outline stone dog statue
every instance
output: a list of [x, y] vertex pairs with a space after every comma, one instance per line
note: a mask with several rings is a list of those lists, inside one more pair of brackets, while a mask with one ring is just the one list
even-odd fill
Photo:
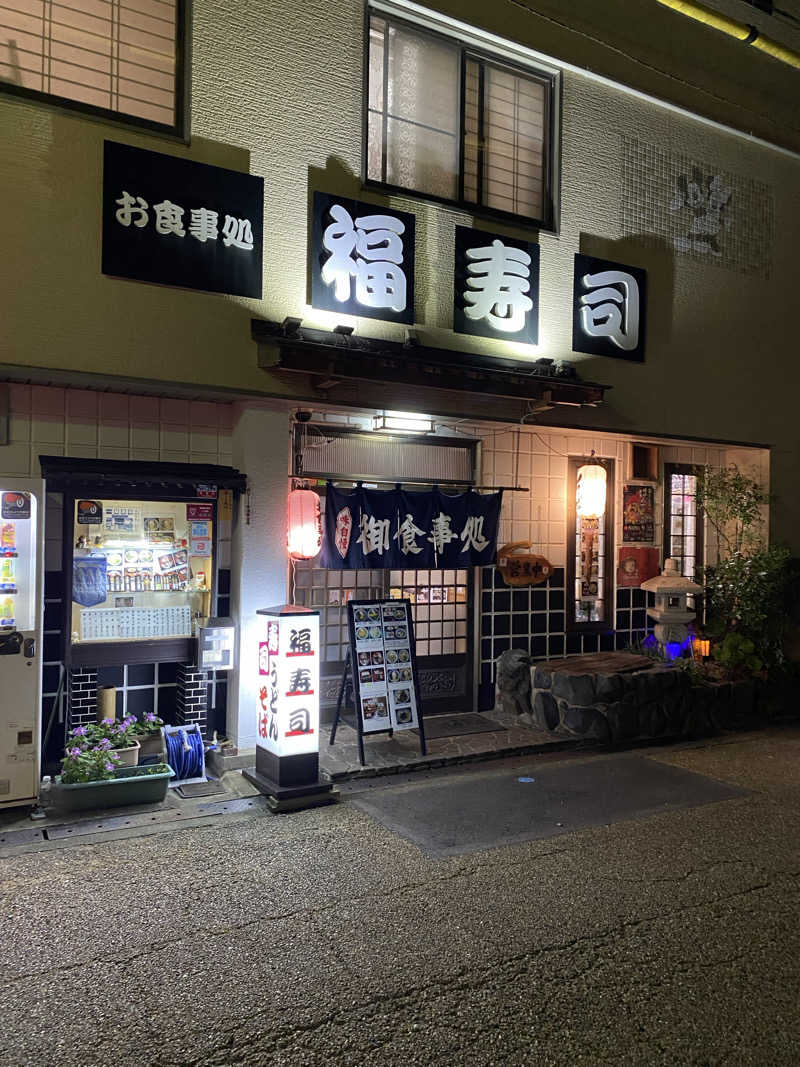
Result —
[[496, 684], [496, 708], [519, 717], [522, 722], [532, 726], [533, 720], [531, 714], [531, 683], [530, 672], [531, 660], [528, 653], [520, 649], [511, 649], [502, 653], [497, 661]]

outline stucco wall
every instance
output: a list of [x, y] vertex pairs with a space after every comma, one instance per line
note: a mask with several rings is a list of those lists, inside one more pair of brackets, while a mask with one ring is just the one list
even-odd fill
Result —
[[[4, 254], [0, 263], [0, 362], [204, 384], [285, 395], [293, 388], [257, 368], [249, 318], [294, 315], [329, 326], [333, 319], [306, 306], [306, 235], [310, 186], [359, 196], [363, 11], [361, 2], [290, 4], [285, 0], [235, 5], [201, 1], [195, 4], [191, 148], [71, 116], [49, 108], [0, 98], [0, 194], [4, 208]], [[790, 327], [800, 200], [800, 165], [796, 159], [749, 143], [571, 72], [563, 80], [561, 223], [559, 236], [541, 233], [541, 343], [514, 356], [573, 358], [585, 376], [614, 386], [604, 407], [571, 420], [598, 427], [765, 443], [773, 445], [774, 532], [800, 545], [800, 507], [792, 488], [797, 445], [795, 400], [800, 383]], [[100, 182], [104, 136], [265, 176], [265, 298], [258, 302], [110, 279], [100, 275]], [[771, 279], [745, 275], [622, 235], [622, 136], [630, 136], [769, 185], [775, 208]], [[579, 250], [646, 267], [650, 278], [648, 349], [644, 366], [571, 354], [570, 307], [573, 253]], [[392, 198], [393, 205], [417, 212], [417, 319], [428, 343], [512, 354], [510, 348], [450, 333], [453, 227], [470, 216], [411, 198]], [[533, 46], [567, 41], [565, 37], [536, 35], [539, 24], [505, 3], [496, 7], [495, 32], [515, 34]], [[357, 328], [365, 334], [398, 336], [396, 328], [362, 319]], [[458, 16], [488, 22], [486, 5], [463, 4]]]

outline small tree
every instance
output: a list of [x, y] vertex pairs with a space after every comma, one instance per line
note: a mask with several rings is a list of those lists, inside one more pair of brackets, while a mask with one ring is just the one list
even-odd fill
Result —
[[763, 536], [763, 509], [770, 499], [761, 486], [734, 465], [723, 469], [705, 468], [698, 479], [698, 503], [703, 509], [709, 525], [716, 535], [718, 563], [704, 568], [702, 575], [708, 596], [708, 631], [723, 641], [733, 632], [752, 643], [752, 661], [760, 660], [765, 664], [775, 664], [783, 661], [782, 644], [786, 626], [785, 602], [790, 578], [790, 550], [781, 546], [769, 547]]
[[769, 502], [768, 494], [756, 481], [740, 471], [735, 464], [729, 467], [716, 469], [705, 467], [699, 475], [697, 483], [697, 504], [704, 512], [709, 524], [715, 533], [718, 558], [764, 546], [762, 534], [763, 524], [763, 509]]

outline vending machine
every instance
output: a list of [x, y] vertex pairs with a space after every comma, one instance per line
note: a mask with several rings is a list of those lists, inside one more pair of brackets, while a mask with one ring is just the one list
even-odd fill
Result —
[[0, 809], [36, 803], [39, 794], [40, 776], [42, 655], [44, 481], [32, 479], [0, 478]]

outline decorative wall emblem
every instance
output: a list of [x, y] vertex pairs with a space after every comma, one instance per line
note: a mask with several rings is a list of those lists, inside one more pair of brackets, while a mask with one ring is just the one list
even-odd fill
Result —
[[646, 270], [576, 253], [574, 265], [573, 300], [573, 350], [598, 355], [609, 356], [641, 362], [644, 361], [646, 281]]
[[454, 332], [537, 344], [538, 335], [539, 248], [537, 244], [465, 227], [457, 226], [455, 236], [454, 277]]
[[420, 670], [419, 679], [421, 692], [426, 695], [443, 694], [454, 694], [464, 687], [458, 687], [456, 672], [452, 670], [438, 669]]
[[313, 201], [311, 276], [312, 306], [319, 309], [413, 324], [414, 319], [414, 259], [415, 217], [410, 213], [380, 208], [372, 205], [315, 191]]
[[724, 169], [715, 164], [695, 159], [631, 138], [622, 138], [622, 189], [621, 214], [624, 233], [659, 246], [667, 245], [682, 255], [742, 273], [770, 278], [774, 236], [774, 195], [769, 184]]

